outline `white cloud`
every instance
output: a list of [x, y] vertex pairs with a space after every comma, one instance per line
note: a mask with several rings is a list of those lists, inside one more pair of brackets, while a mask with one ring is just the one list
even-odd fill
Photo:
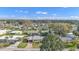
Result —
[[67, 7], [62, 7], [65, 8], [69, 8]]
[[10, 17], [17, 17], [15, 15], [11, 15]]
[[70, 18], [79, 18], [79, 16], [70, 16]]
[[25, 11], [21, 10], [18, 12], [22, 12], [21, 13]]
[[17, 18], [16, 15], [0, 15], [0, 18], [4, 19], [9, 18], [17, 19], [15, 18]]
[[42, 11], [37, 11], [36, 14], [40, 14], [41, 12]]
[[28, 13], [28, 11], [26, 10], [15, 10], [16, 13]]
[[44, 11], [37, 11], [36, 14], [48, 14], [48, 12]]
[[75, 16], [70, 16], [70, 18], [73, 18]]
[[42, 12], [42, 14], [47, 14], [47, 12]]
[[15, 12], [20, 13], [18, 12], [23, 12], [23, 10], [15, 10]]
[[10, 16], [6, 15], [0, 15], [0, 18], [8, 18]]

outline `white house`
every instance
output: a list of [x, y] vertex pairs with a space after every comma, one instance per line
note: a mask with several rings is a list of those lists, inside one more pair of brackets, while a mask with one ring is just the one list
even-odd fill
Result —
[[9, 33], [16, 34], [22, 34], [22, 31], [12, 31]]
[[39, 41], [43, 40], [44, 37], [43, 36], [35, 35], [33, 36], [26, 37], [28, 38], [26, 39], [30, 42], [35, 41]]
[[9, 31], [11, 30], [0, 30], [0, 35], [5, 34]]

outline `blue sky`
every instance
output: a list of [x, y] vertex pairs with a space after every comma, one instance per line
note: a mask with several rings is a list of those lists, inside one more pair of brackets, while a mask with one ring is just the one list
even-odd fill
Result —
[[79, 18], [79, 8], [77, 7], [71, 7], [73, 8], [69, 7], [0, 7], [0, 18], [9, 18], [20, 19], [33, 18]]

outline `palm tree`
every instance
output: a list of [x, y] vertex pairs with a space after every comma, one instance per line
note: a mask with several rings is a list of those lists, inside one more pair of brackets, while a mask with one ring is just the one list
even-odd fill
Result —
[[53, 35], [49, 35], [43, 39], [41, 43], [43, 44], [40, 46], [40, 50], [43, 51], [57, 51], [65, 49], [64, 48], [64, 44], [61, 39], [60, 40], [57, 36]]

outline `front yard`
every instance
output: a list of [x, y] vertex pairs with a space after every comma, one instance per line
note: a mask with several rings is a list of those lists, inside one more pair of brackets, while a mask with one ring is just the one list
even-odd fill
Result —
[[32, 45], [33, 48], [39, 48], [41, 43], [37, 42], [33, 42]]
[[21, 48], [25, 48], [27, 45], [27, 43], [22, 42], [16, 47]]
[[21, 43], [16, 47], [21, 48], [26, 48], [27, 44], [27, 39], [23, 38], [20, 40], [22, 40]]
[[0, 48], [2, 48], [10, 46], [12, 44], [6, 43], [0, 43]]

